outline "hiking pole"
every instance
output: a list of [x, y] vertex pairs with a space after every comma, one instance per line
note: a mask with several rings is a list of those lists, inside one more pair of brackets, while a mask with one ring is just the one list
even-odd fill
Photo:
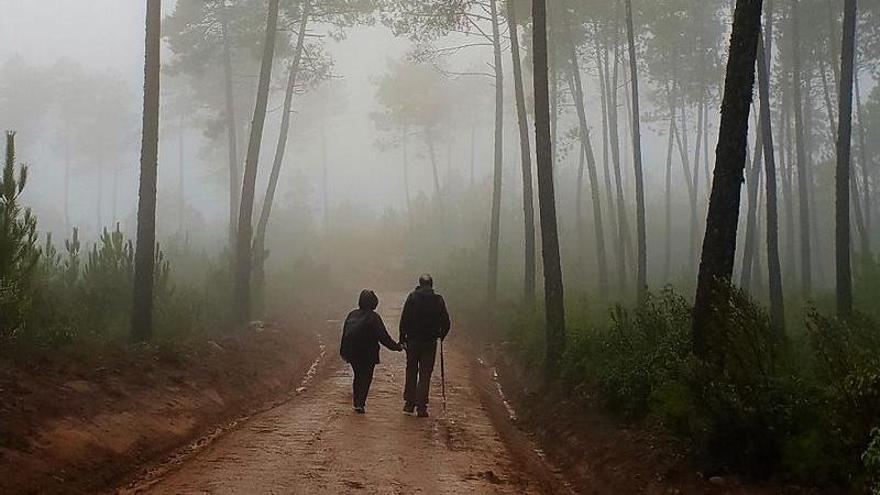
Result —
[[442, 404], [444, 416], [446, 414], [447, 408], [446, 386], [445, 379], [445, 368], [444, 349], [443, 344], [444, 340], [441, 338], [440, 345], [441, 383]]

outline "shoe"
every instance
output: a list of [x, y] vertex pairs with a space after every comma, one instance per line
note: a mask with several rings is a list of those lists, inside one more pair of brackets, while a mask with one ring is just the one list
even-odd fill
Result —
[[429, 416], [427, 409], [428, 408], [419, 408], [417, 412], [417, 417], [422, 418], [428, 418]]
[[403, 411], [408, 414], [412, 414], [415, 410], [415, 406], [412, 404], [406, 403], [403, 408]]
[[354, 411], [358, 414], [365, 414], [365, 408], [362, 406], [356, 406], [355, 408], [354, 406]]

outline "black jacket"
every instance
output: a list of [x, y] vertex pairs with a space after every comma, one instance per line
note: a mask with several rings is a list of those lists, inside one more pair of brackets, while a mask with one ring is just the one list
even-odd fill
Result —
[[349, 363], [364, 364], [379, 364], [379, 343], [391, 350], [397, 351], [401, 349], [400, 345], [393, 340], [388, 333], [380, 315], [374, 311], [366, 309], [355, 309], [349, 313], [344, 323], [342, 341], [340, 347], [340, 356]]
[[450, 319], [443, 296], [435, 293], [433, 289], [418, 287], [407, 298], [400, 318], [399, 339], [401, 343], [409, 341], [425, 342], [437, 339], [443, 339], [448, 335], [451, 325]]

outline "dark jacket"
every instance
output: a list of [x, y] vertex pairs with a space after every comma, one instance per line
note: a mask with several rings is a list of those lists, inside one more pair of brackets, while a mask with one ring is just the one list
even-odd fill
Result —
[[364, 290], [361, 295], [358, 308], [349, 313], [344, 323], [339, 355], [347, 362], [357, 364], [379, 364], [379, 343], [391, 350], [397, 351], [402, 349], [389, 335], [380, 315], [373, 310], [377, 307], [378, 300], [373, 292]]
[[443, 297], [429, 288], [417, 287], [407, 298], [401, 316], [399, 330], [401, 343], [409, 341], [425, 342], [437, 339], [443, 339], [448, 335], [451, 325], [450, 318]]

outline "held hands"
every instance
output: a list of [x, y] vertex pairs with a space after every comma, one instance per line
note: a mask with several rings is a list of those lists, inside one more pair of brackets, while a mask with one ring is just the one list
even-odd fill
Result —
[[399, 342], [397, 351], [400, 352], [402, 352], [406, 350], [406, 343], [405, 341], [403, 342]]

